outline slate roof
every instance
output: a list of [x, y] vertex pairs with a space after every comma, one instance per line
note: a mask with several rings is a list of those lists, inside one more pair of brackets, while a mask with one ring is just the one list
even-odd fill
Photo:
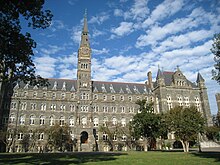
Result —
[[[147, 88], [145, 84], [136, 83], [116, 82], [92, 81], [92, 88], [93, 92], [104, 93], [111, 93], [138, 94], [147, 94], [150, 92], [148, 88]], [[48, 81], [50, 85], [47, 87], [30, 86], [30, 85], [22, 83], [15, 85], [15, 88], [37, 89], [54, 90], [72, 91], [76, 91], [77, 89], [77, 82], [76, 80], [60, 79], [48, 79]]]
[[[48, 87], [36, 86], [32, 86], [22, 83], [24, 82], [19, 83], [19, 88], [34, 89], [40, 89], [51, 90], [55, 90], [72, 91], [76, 91], [77, 87], [77, 82], [76, 80], [64, 79], [48, 79], [49, 85]], [[18, 88], [18, 84], [14, 87], [17, 88]]]
[[[163, 72], [165, 83], [166, 86], [170, 86], [172, 84], [173, 78], [173, 74], [176, 72], [169, 72], [165, 71]], [[196, 88], [197, 87], [195, 83], [193, 83], [187, 79], [186, 79], [188, 84], [190, 85], [194, 88]]]
[[136, 94], [146, 94], [150, 92], [148, 88], [147, 88], [145, 84], [134, 83], [118, 82], [107, 82], [97, 81], [93, 81], [93, 91], [96, 92], [111, 93], [115, 93]]

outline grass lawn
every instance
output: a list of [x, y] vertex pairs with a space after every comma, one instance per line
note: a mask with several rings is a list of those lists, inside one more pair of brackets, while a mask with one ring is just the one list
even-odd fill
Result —
[[98, 152], [82, 153], [84, 152], [76, 153], [40, 153], [42, 154], [36, 153], [20, 153], [16, 154], [12, 153], [0, 153], [0, 164], [4, 165], [9, 164], [21, 165], [24, 164], [28, 165], [39, 164], [51, 164], [56, 165], [60, 164], [65, 165], [75, 164], [96, 165], [102, 164], [103, 165], [133, 165], [147, 165], [145, 164], [152, 165], [215, 165], [220, 164], [220, 152], [206, 152], [200, 153], [196, 152], [188, 153], [188, 154], [181, 152], [168, 152], [151, 151], [147, 152], [105, 152], [107, 153], [102, 152]]

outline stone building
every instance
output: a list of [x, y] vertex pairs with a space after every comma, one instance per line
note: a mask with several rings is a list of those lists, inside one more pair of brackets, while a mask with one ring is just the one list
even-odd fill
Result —
[[[74, 150], [83, 151], [90, 151], [94, 150], [94, 145], [98, 145], [100, 151], [105, 151], [109, 150], [108, 144], [104, 143], [105, 139], [109, 135], [99, 130], [99, 126], [111, 123], [113, 126], [120, 122], [121, 127], [126, 127], [126, 125], [138, 111], [138, 106], [134, 103], [138, 100], [146, 99], [148, 101], [154, 103], [154, 109], [155, 113], [159, 113], [167, 111], [171, 108], [177, 106], [183, 106], [188, 107], [194, 104], [207, 120], [207, 124], [211, 125], [211, 116], [205, 81], [199, 72], [196, 83], [190, 82], [184, 75], [179, 68], [173, 72], [161, 71], [159, 68], [155, 82], [152, 81], [152, 73], [148, 71], [148, 80], [144, 83], [111, 82], [95, 81], [91, 80], [91, 50], [88, 33], [87, 18], [84, 16], [84, 23], [81, 36], [81, 41], [78, 53], [78, 67], [76, 80], [58, 79], [49, 79], [50, 86], [46, 87], [32, 86], [28, 84], [18, 83], [14, 86], [10, 105], [6, 104], [5, 107], [9, 107], [10, 111], [5, 111], [2, 120], [4, 124], [8, 124], [8, 130], [16, 129], [17, 133], [15, 144], [18, 152], [22, 150], [20, 142], [24, 136], [22, 131], [19, 132], [18, 127], [23, 126], [31, 135], [34, 130], [38, 128], [42, 128], [37, 140], [38, 147], [45, 145], [48, 137], [46, 132], [44, 132], [44, 128], [49, 127], [57, 123], [61, 126], [65, 124], [69, 125], [70, 129], [70, 134], [72, 138], [77, 140]], [[126, 136], [122, 137], [121, 141], [126, 141]], [[122, 149], [127, 150], [125, 142]], [[9, 142], [11, 138], [9, 133]]]

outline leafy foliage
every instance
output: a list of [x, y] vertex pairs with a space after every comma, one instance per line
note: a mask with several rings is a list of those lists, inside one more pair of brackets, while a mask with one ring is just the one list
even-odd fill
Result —
[[217, 140], [215, 139], [220, 140], [220, 127], [214, 126], [209, 126], [211, 127], [206, 127], [205, 131], [206, 133], [207, 138], [210, 140]]
[[59, 124], [55, 124], [55, 125], [51, 127], [48, 131], [49, 136], [48, 143], [52, 145], [57, 150], [63, 151], [63, 149], [67, 149], [69, 146], [69, 145], [73, 143], [71, 137], [69, 133], [69, 128], [70, 130], [69, 126], [65, 125], [66, 126], [60, 126]]
[[[118, 123], [114, 125], [110, 122], [106, 122], [105, 125], [99, 127], [99, 131], [104, 133], [107, 134], [107, 138], [101, 140], [106, 143], [110, 146], [110, 151], [114, 151], [114, 145], [117, 145], [118, 147], [119, 148], [115, 148], [115, 150], [121, 150], [121, 147], [125, 144], [131, 149], [134, 142], [132, 139], [132, 135], [131, 131], [130, 126], [129, 124], [125, 126], [122, 126], [122, 124]], [[124, 136], [127, 138], [123, 139], [123, 137]]]
[[150, 104], [146, 103], [146, 100], [141, 100], [143, 101], [138, 101], [137, 104], [139, 105], [139, 109], [140, 113], [138, 113], [135, 115], [131, 124], [133, 130], [133, 134], [136, 139], [138, 139], [141, 137], [146, 138], [148, 143], [155, 140], [158, 137], [165, 134], [166, 130], [166, 125], [164, 120], [162, 120], [162, 116], [158, 114], [155, 114], [153, 108], [152, 104]]
[[[168, 127], [170, 132], [174, 132], [175, 133], [175, 137], [176, 139], [181, 141], [185, 151], [188, 152], [187, 148], [190, 140], [196, 140], [198, 136], [198, 134], [203, 132], [204, 131], [205, 121], [201, 113], [197, 111], [196, 107], [185, 108], [181, 107], [176, 107], [172, 109], [166, 114], [166, 121], [169, 127]], [[186, 151], [185, 149], [186, 146]]]
[[48, 10], [43, 11], [44, 0], [34, 0], [28, 1], [22, 0], [7, 0], [9, 1], [0, 0], [0, 16], [1, 14], [0, 20], [1, 24], [0, 29], [1, 34], [0, 35], [0, 80], [4, 82], [22, 80], [25, 82], [31, 81], [29, 82], [35, 84], [38, 82], [44, 84], [45, 80], [35, 74], [35, 67], [32, 58], [34, 54], [33, 50], [36, 46], [36, 42], [32, 39], [30, 33], [22, 34], [20, 20], [23, 19], [28, 22], [28, 26], [34, 28], [34, 29], [39, 28], [43, 29], [49, 26], [51, 22], [52, 16], [51, 12]]
[[154, 113], [152, 104], [147, 104], [145, 100], [141, 101], [138, 101], [137, 103], [140, 107], [140, 113], [137, 113], [134, 117], [132, 122], [132, 126], [134, 131], [134, 135], [136, 138], [140, 138], [142, 136], [148, 138], [155, 138], [159, 136], [160, 134], [161, 133], [157, 130], [160, 130], [161, 116], [158, 114], [156, 114]]
[[212, 70], [213, 79], [217, 81], [220, 85], [220, 32], [219, 34], [215, 34], [213, 41], [211, 52], [213, 53], [215, 57], [214, 56], [214, 60], [216, 63], [214, 65], [215, 70]]

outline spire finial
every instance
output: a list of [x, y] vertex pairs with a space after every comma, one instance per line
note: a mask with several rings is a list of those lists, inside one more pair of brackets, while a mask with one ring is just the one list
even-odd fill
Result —
[[87, 8], [85, 9], [84, 18], [87, 18]]
[[88, 29], [87, 20], [87, 9], [85, 9], [84, 20], [83, 31], [84, 33], [88, 33]]

